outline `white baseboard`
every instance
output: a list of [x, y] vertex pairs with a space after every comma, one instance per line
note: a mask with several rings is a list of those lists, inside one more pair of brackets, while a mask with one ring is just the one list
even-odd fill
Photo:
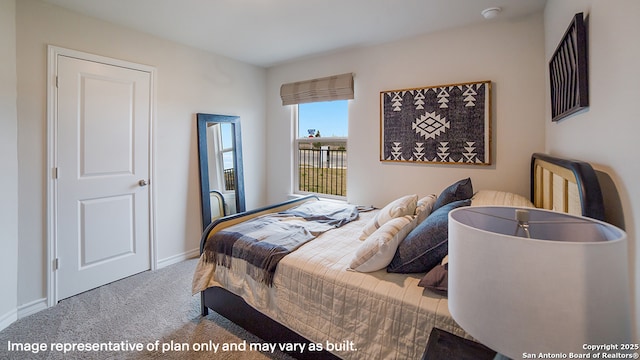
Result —
[[1, 316], [0, 317], [0, 331], [6, 328], [18, 319], [18, 313], [17, 309], [14, 309]]
[[198, 257], [199, 255], [199, 249], [195, 249], [184, 253], [175, 255], [164, 259], [158, 260], [157, 264], [157, 268], [159, 269], [179, 262], [193, 258]]
[[43, 310], [47, 309], [47, 302], [46, 298], [42, 298], [20, 306], [4, 315], [0, 316], [0, 331], [4, 329], [10, 325], [14, 322], [18, 320]]
[[18, 319], [23, 318], [48, 308], [47, 302], [47, 298], [42, 298], [20, 306], [18, 308]]

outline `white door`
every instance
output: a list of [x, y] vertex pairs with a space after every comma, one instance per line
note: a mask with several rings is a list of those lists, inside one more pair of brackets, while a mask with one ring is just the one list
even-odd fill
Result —
[[57, 269], [56, 276], [58, 300], [149, 269], [151, 265], [150, 246], [150, 195], [148, 186], [150, 175], [149, 151], [151, 110], [151, 73], [143, 71], [65, 56], [57, 55], [57, 110], [56, 163], [57, 173], [55, 218]]

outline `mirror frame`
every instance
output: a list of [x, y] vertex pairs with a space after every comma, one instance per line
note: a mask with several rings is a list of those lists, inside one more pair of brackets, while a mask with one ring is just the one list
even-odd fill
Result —
[[234, 176], [236, 196], [236, 206], [237, 212], [242, 212], [246, 211], [245, 204], [244, 177], [243, 175], [242, 142], [240, 120], [240, 116], [235, 116], [211, 114], [197, 113], [197, 127], [200, 186], [201, 208], [203, 231], [212, 222], [211, 217], [211, 209], [209, 189], [209, 171], [206, 134], [208, 124], [213, 123], [230, 123], [232, 126], [232, 133], [234, 149]]

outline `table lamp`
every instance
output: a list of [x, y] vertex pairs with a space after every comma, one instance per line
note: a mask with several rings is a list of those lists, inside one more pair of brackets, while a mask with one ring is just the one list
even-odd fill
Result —
[[503, 356], [520, 359], [527, 354], [583, 354], [588, 352], [583, 346], [591, 344], [615, 344], [631, 342], [631, 315], [626, 233], [620, 229], [602, 221], [542, 209], [488, 206], [459, 208], [449, 213], [449, 272], [448, 305], [454, 320], [475, 339]]

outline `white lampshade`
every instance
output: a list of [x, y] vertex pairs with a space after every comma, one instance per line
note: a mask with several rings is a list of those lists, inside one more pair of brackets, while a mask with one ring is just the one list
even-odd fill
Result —
[[514, 358], [522, 358], [524, 353], [534, 354], [545, 353], [589, 353], [582, 347], [586, 344], [617, 344], [631, 342], [631, 315], [626, 233], [620, 229], [607, 223], [588, 218], [539, 209], [528, 209], [530, 238], [514, 236], [519, 223], [515, 220], [516, 208], [490, 206], [460, 208], [449, 212], [449, 309], [455, 321], [467, 332], [481, 343], [501, 354]]

